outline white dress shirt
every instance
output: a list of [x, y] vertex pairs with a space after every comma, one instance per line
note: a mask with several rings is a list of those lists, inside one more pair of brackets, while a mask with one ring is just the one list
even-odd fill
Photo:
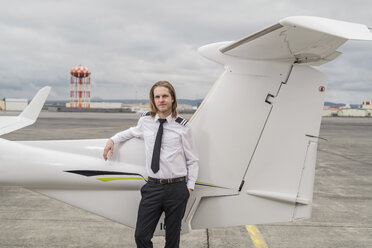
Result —
[[159, 164], [159, 171], [155, 174], [151, 168], [151, 164], [155, 140], [159, 126], [159, 117], [157, 114], [154, 118], [149, 115], [147, 115], [140, 118], [137, 125], [126, 130], [118, 133], [111, 138], [115, 144], [128, 140], [134, 137], [144, 139], [146, 159], [146, 167], [148, 176], [159, 179], [166, 179], [187, 176], [187, 187], [193, 190], [197, 179], [198, 171], [198, 155], [193, 141], [190, 127], [187, 124], [183, 125], [175, 121], [178, 118], [174, 118], [170, 115], [166, 118], [167, 120], [163, 125], [163, 132]]

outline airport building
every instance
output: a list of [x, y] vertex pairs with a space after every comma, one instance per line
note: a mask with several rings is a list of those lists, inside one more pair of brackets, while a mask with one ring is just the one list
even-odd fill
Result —
[[[122, 104], [123, 103], [109, 102], [90, 102], [90, 108], [99, 109], [119, 109], [123, 107]], [[71, 103], [69, 102], [67, 103], [66, 104], [66, 108], [70, 108], [71, 107]]]
[[7, 98], [2, 99], [4, 100], [0, 100], [0, 110], [5, 111], [22, 111], [27, 107], [28, 103], [28, 99], [23, 99]]
[[362, 104], [362, 108], [365, 109], [371, 109], [372, 111], [372, 103], [371, 105], [372, 101], [363, 101]]
[[322, 116], [337, 116], [339, 110], [343, 108], [345, 108], [345, 106], [324, 106], [323, 108], [323, 112]]
[[178, 106], [177, 110], [180, 112], [195, 112], [197, 108], [198, 107], [187, 104], [178, 104]]
[[[115, 111], [125, 110], [129, 110], [132, 112], [142, 113], [150, 110], [150, 105], [148, 104], [126, 104], [118, 102], [90, 102], [90, 109], [99, 110], [111, 110]], [[190, 113], [195, 112], [196, 108], [196, 107], [193, 106], [188, 104], [178, 104], [178, 108], [177, 110], [181, 113]], [[66, 109], [70, 109], [70, 104], [69, 102], [65, 104]]]
[[341, 109], [337, 112], [337, 116], [344, 117], [366, 117], [371, 115], [368, 115], [368, 111], [365, 109], [364, 109], [346, 108], [345, 109]]
[[372, 117], [372, 106], [369, 101], [363, 102], [363, 103], [361, 108], [351, 108], [350, 105], [340, 106], [324, 106], [322, 116], [328, 116], [349, 117]]
[[134, 112], [138, 113], [142, 113], [146, 112], [150, 110], [150, 105], [148, 104], [128, 104], [124, 105], [128, 108], [129, 108]]

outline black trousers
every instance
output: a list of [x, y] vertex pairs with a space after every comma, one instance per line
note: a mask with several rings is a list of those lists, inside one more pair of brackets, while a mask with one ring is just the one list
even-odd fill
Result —
[[135, 233], [135, 240], [138, 248], [152, 248], [153, 246], [151, 239], [163, 210], [165, 213], [165, 223], [166, 239], [165, 248], [178, 248], [180, 240], [181, 222], [184, 215], [189, 194], [185, 181], [169, 184], [162, 184], [151, 182], [146, 183], [141, 189], [142, 198], [139, 207]]

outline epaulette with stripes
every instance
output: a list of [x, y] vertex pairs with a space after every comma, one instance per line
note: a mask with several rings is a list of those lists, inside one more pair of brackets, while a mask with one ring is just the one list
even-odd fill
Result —
[[143, 112], [141, 115], [141, 117], [148, 116], [150, 115], [150, 113], [148, 110], [147, 112]]
[[178, 117], [175, 121], [180, 124], [184, 126], [186, 126], [186, 125], [188, 122], [189, 121], [181, 117]]

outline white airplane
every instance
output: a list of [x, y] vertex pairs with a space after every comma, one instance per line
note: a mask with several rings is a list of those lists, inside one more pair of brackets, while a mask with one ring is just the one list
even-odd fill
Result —
[[[314, 178], [319, 130], [328, 77], [310, 66], [327, 63], [341, 54], [335, 50], [348, 40], [372, 40], [372, 35], [365, 25], [315, 17], [297, 16], [283, 19], [274, 25], [237, 41], [215, 43], [200, 48], [199, 52], [206, 57], [225, 66], [225, 70], [214, 85], [189, 123], [193, 131], [200, 158], [200, 171], [196, 189], [189, 200], [183, 223], [183, 233], [195, 229], [266, 223], [295, 221], [310, 218], [311, 214]], [[102, 157], [106, 139], [78, 140], [35, 141], [17, 142], [0, 139], [0, 185], [15, 185], [24, 187], [119, 222], [130, 227], [135, 227], [140, 194], [139, 190], [146, 180], [144, 145], [142, 140], [134, 139], [118, 146], [113, 156], [106, 163]], [[45, 87], [39, 91], [28, 107], [18, 117], [0, 117], [0, 135], [11, 132], [34, 123], [51, 88]], [[164, 234], [163, 218], [157, 228], [156, 235]]]

